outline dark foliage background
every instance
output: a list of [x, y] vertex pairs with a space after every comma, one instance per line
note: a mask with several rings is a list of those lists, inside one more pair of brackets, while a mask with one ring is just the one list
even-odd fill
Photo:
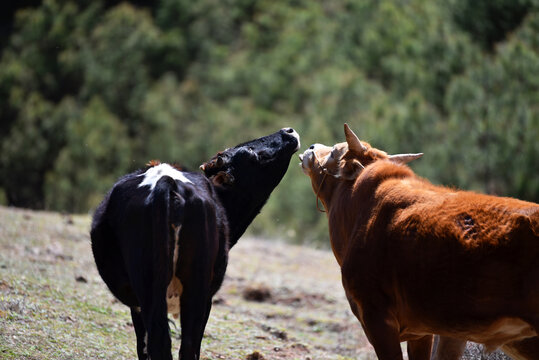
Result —
[[[437, 183], [539, 202], [539, 0], [335, 0], [331, 1], [297, 0], [205, 0], [113, 1], [27, 0], [7, 3], [0, 18], [0, 201], [16, 206], [72, 212], [91, 212], [118, 176], [143, 165], [150, 159], [179, 162], [194, 170], [217, 151], [290, 125], [300, 132], [304, 146], [314, 142], [330, 144], [343, 140], [342, 124], [348, 121], [360, 137], [389, 152], [425, 152], [425, 157], [413, 165], [417, 173]], [[251, 231], [311, 243], [326, 238], [326, 219], [316, 211], [310, 183], [294, 163]]]

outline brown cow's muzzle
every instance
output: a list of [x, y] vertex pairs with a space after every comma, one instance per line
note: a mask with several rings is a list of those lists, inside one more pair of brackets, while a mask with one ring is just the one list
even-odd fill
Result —
[[321, 173], [322, 167], [321, 159], [325, 158], [331, 148], [321, 144], [312, 144], [304, 153], [299, 155], [301, 163], [300, 164], [304, 173], [310, 177], [313, 173], [316, 174]]
[[300, 163], [301, 166], [303, 171], [306, 175], [310, 175], [311, 169], [314, 163], [315, 156], [313, 151], [311, 150], [306, 150], [305, 152], [299, 155]]

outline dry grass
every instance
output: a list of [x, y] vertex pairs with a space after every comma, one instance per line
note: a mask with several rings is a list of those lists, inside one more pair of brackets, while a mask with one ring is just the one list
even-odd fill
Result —
[[[96, 271], [91, 252], [88, 233], [90, 218], [85, 216], [65, 216], [54, 213], [36, 212], [0, 207], [0, 359], [136, 359], [134, 333], [127, 307], [117, 302], [108, 291]], [[372, 359], [376, 358], [357, 321], [350, 312], [344, 296], [336, 263], [330, 252], [272, 242], [250, 239], [241, 239], [237, 246], [231, 250], [229, 267], [223, 287], [216, 296], [202, 346], [203, 359], [256, 359], [260, 355], [267, 359]], [[177, 359], [179, 329], [172, 328], [174, 354]]]

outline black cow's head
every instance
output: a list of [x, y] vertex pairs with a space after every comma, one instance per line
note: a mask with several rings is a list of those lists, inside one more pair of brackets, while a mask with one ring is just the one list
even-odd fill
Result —
[[231, 228], [238, 224], [237, 229], [231, 229], [231, 237], [232, 241], [236, 240], [258, 213], [275, 187], [279, 184], [289, 165], [291, 157], [300, 147], [300, 137], [293, 128], [284, 128], [275, 133], [243, 143], [218, 153], [209, 161], [200, 166], [208, 178], [213, 182], [224, 201], [227, 213], [231, 222]]
[[215, 185], [239, 187], [252, 185], [269, 186], [275, 187], [280, 181], [287, 169], [292, 155], [299, 149], [300, 143], [299, 136], [293, 128], [285, 128], [273, 134], [243, 143], [218, 153], [209, 161], [199, 167], [204, 171], [205, 175], [211, 179]]

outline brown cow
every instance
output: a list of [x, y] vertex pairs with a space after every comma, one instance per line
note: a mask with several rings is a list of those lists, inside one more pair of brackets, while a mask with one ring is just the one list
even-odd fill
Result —
[[433, 334], [440, 334], [443, 340], [468, 340], [485, 344], [488, 350], [505, 345], [524, 359], [539, 359], [539, 352], [535, 352], [539, 330], [539, 205], [514, 199], [483, 195], [434, 185], [418, 177], [404, 164], [423, 155], [419, 154], [390, 155], [363, 142], [345, 125], [346, 142], [330, 147], [318, 144], [313, 145], [300, 157], [303, 170], [311, 179], [313, 189], [327, 211], [331, 245], [335, 256], [341, 268], [343, 285], [353, 312], [361, 323], [380, 360], [403, 360], [400, 341], [408, 341], [408, 355], [411, 360], [429, 359]]

